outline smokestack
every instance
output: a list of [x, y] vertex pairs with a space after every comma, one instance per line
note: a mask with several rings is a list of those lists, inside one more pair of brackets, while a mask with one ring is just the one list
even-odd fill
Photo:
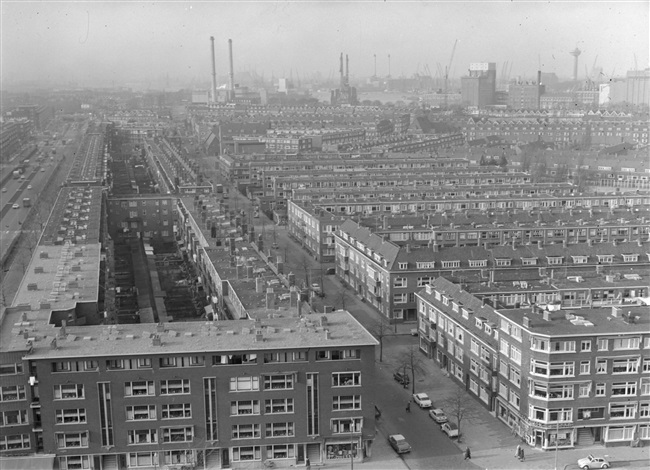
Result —
[[212, 36], [210, 37], [211, 47], [212, 71], [212, 103], [216, 103], [217, 99], [216, 96], [217, 90], [216, 75], [215, 52], [214, 41], [214, 37]]
[[346, 56], [346, 81], [349, 81], [349, 59], [347, 53]]
[[537, 84], [537, 109], [539, 109], [541, 104], [542, 84], [541, 76], [542, 74], [541, 70], [538, 70], [537, 75], [537, 81], [536, 86]]
[[229, 65], [230, 69], [229, 74], [230, 99], [231, 101], [234, 99], [235, 95], [234, 73], [233, 60], [232, 43], [232, 39], [228, 39], [229, 49]]
[[341, 84], [343, 81], [344, 74], [343, 63], [343, 55], [341, 52], [340, 57], [340, 76]]

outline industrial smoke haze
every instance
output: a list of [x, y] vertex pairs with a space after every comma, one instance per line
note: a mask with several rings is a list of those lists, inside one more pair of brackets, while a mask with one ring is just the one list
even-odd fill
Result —
[[36, 84], [75, 84], [87, 86], [156, 86], [164, 76], [174, 82], [195, 83], [211, 88], [212, 74], [209, 38], [214, 36], [217, 86], [229, 85], [228, 39], [234, 40], [235, 72], [252, 70], [269, 80], [272, 76], [337, 77], [339, 52], [349, 53], [351, 79], [372, 76], [377, 56], [377, 76], [388, 76], [389, 57], [392, 77], [405, 76], [448, 62], [454, 42], [458, 40], [451, 77], [463, 76], [470, 62], [510, 62], [513, 76], [534, 77], [538, 68], [570, 80], [574, 72], [573, 50], [580, 49], [578, 77], [597, 64], [605, 75], [624, 75], [627, 70], [648, 68], [649, 46], [650, 2], [437, 2], [433, 1], [353, 2], [162, 2], [2, 2], [1, 28], [2, 88], [26, 82]]

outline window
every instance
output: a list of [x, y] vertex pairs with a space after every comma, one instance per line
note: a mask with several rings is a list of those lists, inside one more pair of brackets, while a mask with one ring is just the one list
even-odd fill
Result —
[[501, 354], [506, 355], [504, 356], [509, 356], [509, 343], [503, 339], [501, 339], [500, 342], [500, 350]]
[[609, 403], [609, 413], [611, 419], [619, 419], [634, 418], [636, 413], [637, 403]]
[[348, 396], [334, 396], [332, 399], [332, 411], [358, 410], [362, 409], [361, 408], [361, 395], [350, 395]]
[[57, 409], [56, 412], [56, 424], [78, 424], [87, 422], [86, 413], [86, 409]]
[[125, 382], [125, 397], [142, 396], [155, 396], [155, 387], [153, 381], [136, 381], [134, 382]]
[[238, 424], [232, 426], [232, 439], [246, 439], [257, 438], [261, 437], [261, 429], [260, 424]]
[[551, 352], [576, 352], [576, 341], [554, 341], [551, 345]]
[[512, 367], [511, 367], [509, 371], [509, 380], [518, 387], [522, 386], [521, 385], [521, 373], [519, 369]]
[[509, 396], [508, 401], [518, 409], [520, 406], [520, 397], [515, 391], [511, 390], [509, 392]]
[[635, 396], [637, 389], [637, 382], [624, 382], [622, 383], [612, 383], [611, 394], [613, 396]]
[[126, 407], [126, 418], [128, 421], [145, 420], [155, 420], [157, 416], [156, 413], [156, 409], [155, 405], [133, 405]]
[[552, 376], [574, 376], [574, 362], [570, 362], [564, 361], [566, 362], [556, 362], [550, 364], [549, 375]]
[[406, 288], [407, 286], [407, 278], [401, 278], [397, 277], [399, 278], [394, 278], [393, 283], [393, 287], [396, 288]]
[[294, 351], [290, 352], [282, 352], [264, 353], [264, 363], [277, 363], [300, 362], [307, 362], [307, 351]]
[[162, 380], [160, 383], [160, 395], [185, 394], [190, 394], [190, 384], [189, 379], [172, 379], [170, 380]]
[[179, 404], [163, 404], [161, 407], [161, 419], [172, 419], [187, 418], [191, 418], [191, 404], [187, 403], [181, 403]]
[[260, 405], [259, 400], [244, 400], [242, 401], [235, 401], [231, 402], [230, 411], [231, 416], [250, 415], [260, 415]]
[[406, 270], [408, 267], [408, 263], [406, 262], [399, 262], [398, 265], [398, 269], [402, 270]]
[[617, 338], [612, 340], [613, 346], [613, 350], [620, 350], [639, 349], [640, 345], [640, 337], [632, 337], [630, 338]]
[[172, 356], [162, 357], [158, 360], [161, 368], [172, 368], [177, 367], [181, 368], [190, 367], [205, 366], [205, 356], [194, 355], [196, 356]]
[[332, 387], [361, 386], [360, 372], [333, 372], [332, 375]]
[[59, 467], [60, 470], [69, 470], [90, 469], [90, 457], [86, 455], [81, 455], [79, 456], [66, 456], [58, 457]]
[[595, 394], [597, 397], [601, 396], [605, 396], [606, 392], [606, 384], [602, 383], [597, 383], [596, 385]]
[[59, 385], [54, 385], [54, 399], [60, 400], [73, 399], [84, 399], [84, 388], [82, 384], [63, 384]]
[[580, 374], [590, 374], [590, 361], [581, 361], [580, 364]]
[[294, 436], [294, 422], [280, 422], [278, 423], [266, 423], [265, 428], [265, 437], [290, 437]]
[[407, 302], [408, 297], [407, 293], [394, 293], [393, 296], [393, 302], [396, 304], [408, 303]]
[[614, 359], [612, 365], [612, 374], [621, 374], [638, 373], [639, 358], [629, 358], [627, 359]]
[[591, 383], [582, 383], [580, 384], [579, 385], [579, 398], [582, 398], [589, 397], [591, 389]]
[[12, 426], [17, 425], [28, 424], [27, 410], [7, 410], [9, 411], [0, 412], [0, 427]]
[[236, 365], [257, 364], [257, 354], [231, 354], [229, 355], [216, 355], [212, 356], [212, 365]]
[[248, 446], [246, 447], [232, 447], [232, 462], [248, 461], [261, 460], [261, 446]]
[[620, 441], [629, 440], [633, 439], [635, 426], [610, 426], [607, 431], [607, 441]]
[[28, 434], [18, 434], [14, 435], [0, 436], [0, 451], [10, 450], [25, 449], [30, 449], [30, 439]]
[[337, 434], [341, 434], [360, 433], [362, 429], [362, 425], [363, 421], [362, 418], [339, 418], [337, 419], [331, 419], [331, 425], [332, 433]]
[[607, 373], [607, 360], [605, 359], [597, 358], [596, 361], [596, 373], [598, 374], [602, 374]]
[[293, 398], [280, 398], [278, 399], [269, 399], [265, 400], [265, 414], [279, 414], [294, 413], [294, 402]]
[[[20, 385], [10, 386], [4, 386], [0, 387], [0, 402], [26, 400], [26, 395], [25, 386]], [[56, 386], [55, 388], [55, 399], [56, 397]]]
[[23, 367], [22, 363], [13, 363], [11, 364], [0, 364], [0, 376], [3, 375], [13, 375], [22, 374], [23, 372]]
[[191, 442], [193, 439], [193, 426], [185, 426], [183, 427], [165, 428], [161, 428], [162, 438], [162, 443], [181, 442]]
[[535, 337], [531, 337], [531, 348], [532, 350], [549, 352], [550, 350], [550, 345], [547, 339], [539, 338]]
[[598, 350], [600, 351], [604, 351], [608, 350], [608, 339], [604, 338], [600, 338], [597, 343], [598, 345]]
[[268, 390], [293, 389], [294, 383], [294, 374], [275, 374], [273, 375], [264, 375], [264, 390]]
[[516, 363], [520, 365], [521, 363], [521, 351], [517, 348], [511, 345], [510, 350], [510, 358]]
[[189, 449], [190, 450], [179, 450], [163, 451], [163, 462], [167, 465], [171, 465], [194, 464], [194, 457], [193, 450]]
[[72, 433], [57, 433], [56, 436], [57, 448], [61, 449], [72, 448], [84, 448], [88, 447], [88, 432], [74, 432]]
[[591, 344], [592, 344], [591, 340], [582, 340], [581, 343], [581, 351], [583, 352], [587, 352], [591, 351]]
[[158, 452], [139, 452], [137, 453], [128, 453], [128, 464], [129, 468], [146, 467], [152, 467], [157, 466], [158, 462]]
[[137, 430], [130, 430], [127, 432], [128, 442], [129, 445], [136, 445], [157, 443], [158, 442], [156, 429], [139, 429]]
[[640, 380], [640, 384], [639, 388], [640, 392], [640, 395], [645, 396], [650, 395], [650, 377], [642, 377]]
[[316, 350], [316, 360], [339, 360], [356, 359], [360, 359], [360, 349], [347, 349], [343, 350]]
[[245, 377], [230, 377], [230, 391], [232, 392], [251, 391], [255, 391], [259, 390], [259, 378], [257, 377], [243, 376]]

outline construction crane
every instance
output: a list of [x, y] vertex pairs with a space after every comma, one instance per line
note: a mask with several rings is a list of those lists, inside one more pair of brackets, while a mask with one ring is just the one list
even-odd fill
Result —
[[447, 109], [448, 105], [448, 94], [449, 90], [448, 87], [448, 83], [449, 71], [450, 71], [454, 56], [458, 40], [456, 39], [453, 46], [449, 64], [445, 69], [444, 82], [444, 94], [445, 92], [444, 101], [444, 108]]

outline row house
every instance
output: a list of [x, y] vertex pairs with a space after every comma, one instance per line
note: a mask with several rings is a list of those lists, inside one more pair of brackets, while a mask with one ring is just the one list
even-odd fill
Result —
[[[337, 275], [386, 317], [392, 321], [414, 321], [416, 316], [415, 293], [434, 278], [445, 276], [458, 282], [503, 282], [540, 280], [563, 272], [576, 276], [588, 276], [595, 271], [599, 274], [611, 274], [647, 267], [650, 263], [649, 242], [559, 244], [545, 246], [541, 243], [524, 245], [515, 243], [508, 245], [490, 247], [486, 245], [441, 248], [435, 243], [413, 245], [389, 241], [385, 235], [374, 231], [348, 218], [335, 233], [335, 250]], [[590, 301], [597, 300], [594, 292]]]
[[562, 308], [598, 307], [615, 305], [619, 306], [629, 304], [637, 305], [645, 303], [649, 293], [647, 278], [650, 273], [647, 267], [636, 267], [620, 272], [608, 274], [592, 272], [584, 272], [580, 275], [569, 275], [573, 271], [565, 270], [546, 272], [547, 276], [536, 280], [517, 280], [509, 282], [487, 282], [477, 283], [467, 277], [463, 285], [464, 289], [480, 299], [484, 299], [494, 306], [500, 308], [516, 308], [533, 305], [558, 305]]
[[397, 176], [393, 170], [372, 170], [355, 173], [354, 172], [336, 173], [315, 171], [307, 175], [303, 174], [289, 175], [283, 172], [281, 176], [269, 177], [268, 173], [264, 174], [265, 179], [269, 179], [265, 186], [272, 186], [274, 196], [279, 198], [288, 197], [293, 189], [328, 188], [404, 187], [413, 188], [433, 188], [454, 185], [466, 186], [475, 185], [512, 185], [526, 183], [530, 183], [530, 175], [522, 173], [476, 172], [472, 171], [440, 170], [426, 170], [421, 171], [404, 169]]
[[[586, 193], [575, 194], [571, 185], [535, 183], [528, 185], [520, 185], [519, 192], [512, 189], [498, 191], [503, 185], [493, 186], [494, 190], [474, 188], [467, 193], [460, 194], [457, 190], [441, 191], [430, 199], [418, 197], [408, 200], [402, 196], [406, 191], [399, 192], [394, 188], [385, 196], [380, 193], [379, 188], [372, 190], [356, 190], [356, 197], [337, 198], [334, 192], [321, 189], [297, 189], [293, 191], [293, 200], [308, 200], [330, 212], [353, 214], [357, 212], [373, 214], [382, 213], [402, 213], [420, 211], [449, 212], [454, 215], [469, 210], [489, 211], [508, 210], [514, 214], [515, 210], [529, 211], [534, 209], [573, 208], [601, 209], [622, 208], [633, 210], [650, 207], [650, 193], [646, 191], [635, 193], [606, 194]], [[559, 186], [559, 190], [552, 189]]]
[[495, 135], [502, 137], [511, 142], [534, 142], [539, 140], [561, 144], [582, 143], [587, 141], [593, 145], [613, 145], [624, 141], [635, 142], [641, 145], [648, 145], [648, 123], [623, 121], [593, 121], [578, 119], [573, 121], [563, 120], [558, 121], [536, 120], [510, 120], [490, 119], [477, 121], [470, 120], [461, 128], [468, 141]]
[[[435, 204], [439, 206], [453, 208], [468, 204], [464, 199], [476, 196], [480, 198], [480, 202], [476, 201], [469, 202], [469, 206], [488, 209], [521, 207], [522, 208], [535, 207], [537, 202], [534, 196], [541, 194], [554, 194], [554, 203], [548, 206], [559, 205], [557, 195], [569, 195], [574, 193], [576, 188], [570, 183], [524, 183], [514, 184], [510, 183], [490, 184], [479, 186], [473, 184], [461, 185], [449, 183], [445, 186], [425, 187], [403, 187], [387, 186], [365, 187], [314, 188], [294, 189], [291, 199], [306, 200], [333, 200], [337, 199], [358, 200], [385, 199], [399, 201], [404, 205], [427, 206], [426, 200], [444, 199], [448, 202], [427, 203], [430, 205]], [[515, 203], [510, 196], [527, 197], [526, 202]], [[493, 197], [493, 200], [487, 202], [482, 199]]]
[[578, 448], [601, 444], [605, 446], [630, 445], [635, 441], [650, 441], [650, 314], [646, 307], [561, 309], [532, 307], [517, 309], [497, 310], [443, 278], [439, 278], [417, 293], [420, 349], [450, 373], [451, 379], [464, 386], [474, 398], [532, 447], [543, 449]]

